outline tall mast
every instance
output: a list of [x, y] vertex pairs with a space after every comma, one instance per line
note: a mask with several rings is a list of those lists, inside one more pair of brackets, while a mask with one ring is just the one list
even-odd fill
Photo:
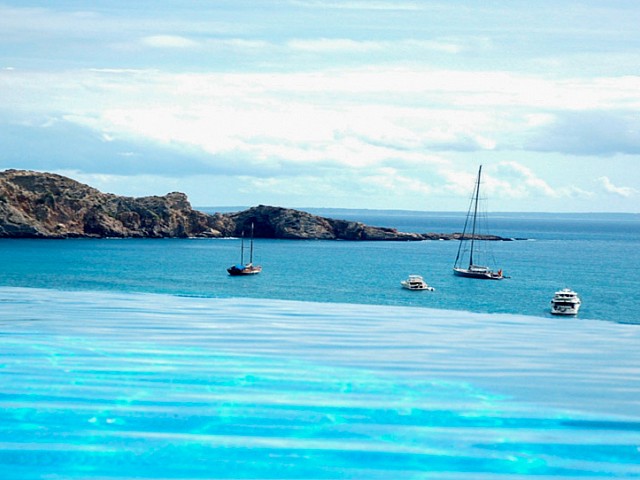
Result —
[[475, 191], [475, 198], [474, 213], [472, 227], [472, 232], [470, 254], [470, 261], [469, 266], [473, 265], [473, 258], [474, 244], [476, 228], [476, 224], [478, 205], [480, 185], [481, 177], [482, 165], [480, 165], [478, 173]]
[[244, 265], [244, 228], [241, 235], [241, 260], [240, 264], [243, 265]]
[[253, 259], [253, 246], [254, 228], [254, 223], [252, 223], [251, 226], [251, 230], [250, 249], [250, 262], [252, 265]]

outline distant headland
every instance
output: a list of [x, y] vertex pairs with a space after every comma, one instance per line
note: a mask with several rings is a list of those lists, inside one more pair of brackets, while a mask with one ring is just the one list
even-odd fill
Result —
[[[459, 240], [461, 233], [404, 233], [392, 228], [368, 226], [359, 222], [327, 218], [292, 209], [261, 205], [238, 212], [207, 214], [193, 209], [185, 193], [173, 192], [163, 196], [127, 197], [108, 194], [64, 176], [50, 173], [11, 169], [0, 173], [0, 238], [36, 238], [49, 239], [82, 238], [188, 238], [196, 237], [215, 238], [239, 236], [254, 223], [256, 238], [389, 241]], [[478, 237], [487, 240], [511, 240], [503, 237], [489, 235]]]

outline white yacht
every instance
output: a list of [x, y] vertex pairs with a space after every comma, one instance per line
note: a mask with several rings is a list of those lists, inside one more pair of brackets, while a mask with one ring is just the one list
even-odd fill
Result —
[[424, 280], [422, 276], [418, 275], [409, 275], [407, 279], [402, 281], [401, 282], [402, 287], [409, 290], [423, 290], [434, 291], [435, 288], [428, 285]]
[[581, 305], [581, 301], [576, 292], [568, 288], [565, 288], [555, 293], [551, 301], [551, 313], [555, 315], [577, 315]]

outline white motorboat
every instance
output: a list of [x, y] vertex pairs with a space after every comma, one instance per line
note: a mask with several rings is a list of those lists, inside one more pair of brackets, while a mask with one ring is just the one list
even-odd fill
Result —
[[581, 305], [581, 301], [576, 292], [568, 288], [564, 288], [564, 289], [557, 291], [551, 301], [551, 313], [555, 315], [577, 315]]
[[428, 285], [424, 280], [422, 276], [418, 275], [411, 275], [405, 280], [401, 281], [402, 287], [409, 290], [422, 290], [433, 291], [436, 289], [433, 287]]

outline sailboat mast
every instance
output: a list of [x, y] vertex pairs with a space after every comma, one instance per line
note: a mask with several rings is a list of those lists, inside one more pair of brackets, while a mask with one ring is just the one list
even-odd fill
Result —
[[252, 265], [253, 261], [253, 247], [254, 229], [254, 225], [252, 222], [251, 226], [251, 230], [250, 249], [250, 262]]
[[240, 264], [243, 265], [244, 265], [244, 231], [243, 229], [241, 236], [241, 260]]
[[473, 256], [476, 227], [479, 194], [481, 177], [482, 165], [480, 165], [478, 173], [475, 191], [475, 198], [474, 213], [472, 227], [472, 231], [470, 253], [469, 266], [473, 265]]

